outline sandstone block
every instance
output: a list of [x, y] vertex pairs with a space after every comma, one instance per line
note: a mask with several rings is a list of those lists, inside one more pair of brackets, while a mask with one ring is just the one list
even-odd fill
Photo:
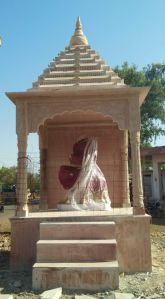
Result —
[[115, 262], [79, 263], [38, 263], [34, 264], [33, 269], [33, 274], [32, 281], [33, 289], [38, 290], [44, 290], [57, 287], [60, 287], [73, 290], [81, 290], [100, 291], [108, 289], [112, 289], [113, 290], [118, 288], [119, 284], [119, 271], [118, 264], [115, 260]]
[[43, 299], [59, 299], [62, 295], [62, 288], [60, 287], [58, 288], [57, 288], [45, 291], [41, 294], [40, 293], [40, 298]]
[[97, 299], [97, 297], [92, 296], [83, 294], [81, 295], [75, 295], [75, 299]]
[[114, 292], [115, 298], [116, 299], [134, 299], [135, 298], [133, 294], [129, 293], [122, 293]]
[[65, 222], [53, 223], [41, 223], [40, 226], [40, 238], [41, 240], [66, 239], [114, 239], [115, 237], [115, 223], [111, 221], [112, 222], [109, 221], [105, 222], [73, 222], [69, 223]]
[[0, 299], [14, 299], [13, 295], [7, 294], [0, 294]]
[[116, 240], [41, 240], [37, 242], [37, 262], [49, 262], [47, 263], [56, 262], [100, 262], [116, 260]]

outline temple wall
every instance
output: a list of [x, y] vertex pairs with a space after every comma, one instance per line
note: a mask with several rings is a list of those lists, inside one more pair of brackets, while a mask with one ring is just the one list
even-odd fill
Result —
[[98, 156], [97, 163], [103, 172], [107, 182], [109, 193], [113, 207], [118, 207], [122, 206], [122, 191], [123, 182], [122, 175], [121, 146], [123, 131], [119, 130], [117, 126], [101, 127], [103, 126], [97, 127], [57, 127], [49, 128], [47, 132], [48, 136], [48, 154], [47, 167], [48, 201], [48, 207], [52, 209], [56, 207], [57, 203], [64, 199], [65, 199], [66, 190], [64, 190], [59, 181], [58, 177], [58, 173], [61, 165], [69, 165], [69, 157], [72, 152], [73, 144], [80, 138], [85, 136], [89, 137], [93, 136], [98, 138]]

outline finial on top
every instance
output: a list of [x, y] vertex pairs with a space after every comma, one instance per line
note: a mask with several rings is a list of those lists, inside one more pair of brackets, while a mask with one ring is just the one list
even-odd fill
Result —
[[70, 46], [84, 46], [82, 45], [86, 46], [88, 45], [88, 41], [86, 37], [83, 32], [82, 27], [82, 26], [81, 22], [80, 17], [78, 17], [76, 22], [76, 26], [75, 31], [72, 37], [71, 38], [70, 42]]
[[82, 24], [81, 23], [80, 16], [78, 16], [77, 19], [76, 24], [76, 28], [77, 30], [82, 29]]

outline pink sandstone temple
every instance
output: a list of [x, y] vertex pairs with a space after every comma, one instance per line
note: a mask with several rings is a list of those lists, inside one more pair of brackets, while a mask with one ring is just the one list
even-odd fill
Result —
[[[119, 285], [119, 272], [129, 273], [151, 271], [150, 218], [144, 211], [140, 153], [140, 107], [149, 91], [149, 87], [129, 87], [124, 82], [101, 58], [90, 46], [87, 39], [82, 30], [81, 19], [77, 18], [75, 31], [68, 46], [51, 62], [31, 88], [24, 92], [10, 92], [6, 94], [16, 106], [16, 130], [18, 141], [17, 205], [16, 215], [11, 220], [12, 233], [11, 268], [15, 270], [32, 270], [33, 289], [46, 289], [60, 286], [70, 289], [95, 290], [117, 289]], [[38, 212], [29, 212], [28, 207], [27, 184], [27, 150], [28, 134], [37, 132], [39, 137], [41, 183], [40, 188], [40, 207]], [[133, 201], [131, 205], [129, 189], [128, 146], [128, 131], [130, 136], [131, 150], [131, 165]]]

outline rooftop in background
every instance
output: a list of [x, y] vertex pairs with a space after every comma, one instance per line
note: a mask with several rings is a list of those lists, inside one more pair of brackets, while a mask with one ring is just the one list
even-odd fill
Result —
[[160, 155], [163, 154], [161, 155], [165, 154], [165, 146], [158, 146], [154, 147], [141, 149], [141, 157], [156, 155]]
[[49, 64], [48, 68], [44, 70], [42, 75], [39, 76], [37, 81], [33, 83], [33, 88], [28, 90], [34, 90], [51, 88], [58, 87], [81, 86], [106, 85], [110, 87], [125, 87], [124, 81], [107, 65], [105, 63], [97, 53], [90, 46], [87, 39], [82, 30], [82, 25], [79, 17], [77, 18], [75, 31], [71, 39], [69, 45], [65, 50], [60, 52], [56, 58]]

